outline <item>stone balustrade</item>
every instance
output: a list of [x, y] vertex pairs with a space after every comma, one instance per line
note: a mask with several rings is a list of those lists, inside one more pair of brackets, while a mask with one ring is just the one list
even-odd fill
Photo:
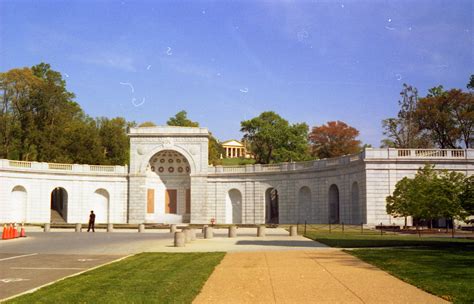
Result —
[[12, 160], [0, 159], [0, 168], [3, 169], [33, 171], [63, 172], [78, 173], [106, 174], [127, 174], [128, 170], [127, 166], [113, 166], [95, 165], [91, 165], [83, 164], [85, 165], [75, 164], [47, 163], [41, 162], [20, 161]]
[[274, 164], [262, 165], [258, 164], [241, 166], [211, 166], [208, 170], [208, 174], [217, 174], [221, 173], [230, 174], [254, 173], [263, 172], [282, 172], [321, 169], [330, 168], [338, 166], [342, 166], [367, 160], [390, 160], [395, 159], [406, 160], [417, 159], [415, 160], [426, 159], [447, 159], [451, 160], [460, 159], [474, 159], [474, 149], [405, 149], [383, 148], [368, 148], [360, 153], [334, 158], [302, 162], [295, 162]]

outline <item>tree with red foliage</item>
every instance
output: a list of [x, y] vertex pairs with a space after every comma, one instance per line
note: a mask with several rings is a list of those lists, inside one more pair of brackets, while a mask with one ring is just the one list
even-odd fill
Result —
[[320, 159], [325, 158], [336, 157], [348, 154], [351, 154], [359, 152], [361, 148], [361, 142], [355, 138], [360, 134], [358, 130], [341, 121], [331, 121], [324, 125], [313, 127], [309, 137], [312, 144], [312, 154]]

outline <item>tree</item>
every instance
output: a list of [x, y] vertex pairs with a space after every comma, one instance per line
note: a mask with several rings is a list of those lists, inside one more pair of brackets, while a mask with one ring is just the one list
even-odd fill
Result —
[[127, 129], [135, 124], [130, 123], [121, 117], [111, 119], [104, 117], [96, 119], [97, 128], [98, 128], [101, 141], [104, 163], [110, 165], [121, 165], [129, 163], [129, 140], [127, 134]]
[[262, 112], [258, 117], [241, 122], [241, 132], [244, 132], [243, 140], [248, 142], [253, 153], [256, 159], [256, 163], [265, 164], [280, 162], [297, 161], [310, 159], [308, 141], [308, 126], [304, 123], [289, 124], [289, 122], [281, 117], [273, 111]]
[[474, 90], [474, 75], [471, 75], [470, 78], [470, 80], [468, 84], [467, 83], [467, 88], [470, 90]]
[[404, 217], [411, 216], [418, 219], [431, 220], [440, 218], [453, 219], [464, 219], [466, 216], [466, 212], [463, 208], [462, 203], [462, 198], [466, 188], [465, 183], [466, 178], [462, 173], [443, 171], [439, 173], [434, 170], [434, 166], [428, 164], [424, 167], [419, 169], [414, 178], [410, 179], [406, 177], [396, 183], [394, 193], [386, 198], [386, 209], [388, 214], [397, 217]]
[[156, 124], [155, 123], [150, 121], [147, 121], [142, 123], [137, 127], [156, 127]]
[[360, 134], [358, 130], [341, 121], [331, 121], [326, 124], [318, 127], [313, 127], [312, 131], [309, 136], [312, 146], [312, 151], [313, 155], [321, 159], [341, 156], [343, 155], [356, 153], [360, 151], [361, 147], [361, 142], [355, 138]]
[[[223, 152], [223, 148], [217, 140], [211, 133], [209, 137], [208, 152], [208, 160], [209, 164], [217, 165], [221, 163], [220, 156]], [[187, 118], [187, 112], [183, 110], [179, 112], [173, 117], [170, 117], [167, 122], [167, 125], [171, 126], [194, 127], [199, 127], [199, 123], [191, 120]]]
[[167, 120], [167, 125], [172, 126], [192, 127], [199, 127], [199, 123], [197, 122], [191, 121], [191, 120], [187, 118], [187, 112], [183, 110], [179, 112], [173, 117], [169, 118], [168, 122]]
[[474, 175], [473, 175], [465, 179], [463, 191], [461, 195], [461, 204], [466, 213], [466, 216], [470, 216], [474, 215]]
[[383, 130], [383, 134], [388, 137], [382, 140], [382, 147], [407, 148], [427, 148], [432, 146], [431, 141], [427, 135], [422, 131], [415, 117], [415, 113], [418, 103], [418, 93], [417, 89], [407, 84], [403, 84], [403, 88], [400, 94], [402, 99], [398, 101], [400, 109], [396, 118], [388, 118], [382, 121]]
[[449, 91], [443, 91], [441, 86], [429, 90], [427, 97], [420, 99], [415, 114], [421, 128], [425, 130], [436, 144], [442, 149], [449, 148], [459, 148], [458, 143], [463, 142], [466, 147], [469, 147], [474, 128], [474, 96], [457, 89], [453, 89]]

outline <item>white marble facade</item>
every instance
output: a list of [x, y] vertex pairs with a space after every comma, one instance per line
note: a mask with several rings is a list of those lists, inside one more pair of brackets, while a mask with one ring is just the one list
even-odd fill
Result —
[[51, 208], [56, 209], [67, 223], [87, 222], [89, 210], [95, 210], [98, 222], [109, 223], [210, 223], [212, 219], [217, 223], [255, 224], [266, 223], [335, 223], [358, 224], [363, 223], [368, 225], [402, 223], [402, 219], [394, 219], [385, 213], [385, 199], [394, 189], [396, 182], [405, 176], [413, 176], [419, 168], [428, 162], [440, 169], [454, 170], [470, 175], [474, 173], [474, 150], [371, 149], [367, 149], [359, 154], [315, 161], [266, 165], [250, 165], [235, 167], [208, 167], [208, 131], [204, 128], [170, 127], [153, 127], [149, 128], [132, 128], [129, 133], [130, 139], [130, 166], [104, 166], [57, 164], [0, 160], [0, 222], [22, 222], [41, 223], [51, 221]]

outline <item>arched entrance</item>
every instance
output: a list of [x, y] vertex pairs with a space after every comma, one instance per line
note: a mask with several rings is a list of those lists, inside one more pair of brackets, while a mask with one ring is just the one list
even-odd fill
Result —
[[191, 206], [190, 165], [185, 156], [178, 152], [173, 150], [164, 150], [157, 153], [150, 159], [147, 171], [147, 220], [152, 221], [171, 223], [190, 222]]
[[90, 206], [90, 210], [87, 211], [93, 210], [96, 215], [95, 223], [109, 223], [109, 204], [110, 196], [107, 190], [103, 189], [97, 189], [94, 193], [92, 203]]
[[242, 196], [240, 191], [236, 189], [232, 189], [227, 193], [226, 202], [226, 211], [225, 222], [228, 224], [241, 224], [242, 222]]
[[298, 221], [299, 223], [303, 223], [309, 219], [311, 218], [311, 190], [306, 186], [300, 188], [298, 196], [298, 202], [299, 214]]
[[355, 182], [352, 185], [351, 194], [352, 224], [360, 224], [362, 220], [360, 203], [359, 202], [359, 189], [358, 184], [359, 183]]
[[338, 187], [334, 184], [330, 186], [328, 195], [329, 199], [328, 205], [329, 209], [329, 223], [334, 224], [338, 224], [340, 221], [340, 216], [339, 211], [340, 213], [339, 198], [339, 192]]
[[8, 221], [13, 222], [25, 222], [26, 220], [27, 197], [27, 193], [26, 189], [22, 186], [16, 186], [12, 189], [11, 196], [10, 204], [11, 212]]
[[68, 202], [68, 193], [63, 187], [58, 187], [52, 190], [51, 197], [51, 222], [56, 223], [67, 222]]
[[279, 202], [278, 193], [277, 189], [273, 188], [270, 188], [266, 190], [265, 195], [265, 221], [266, 223], [277, 224], [279, 223]]

